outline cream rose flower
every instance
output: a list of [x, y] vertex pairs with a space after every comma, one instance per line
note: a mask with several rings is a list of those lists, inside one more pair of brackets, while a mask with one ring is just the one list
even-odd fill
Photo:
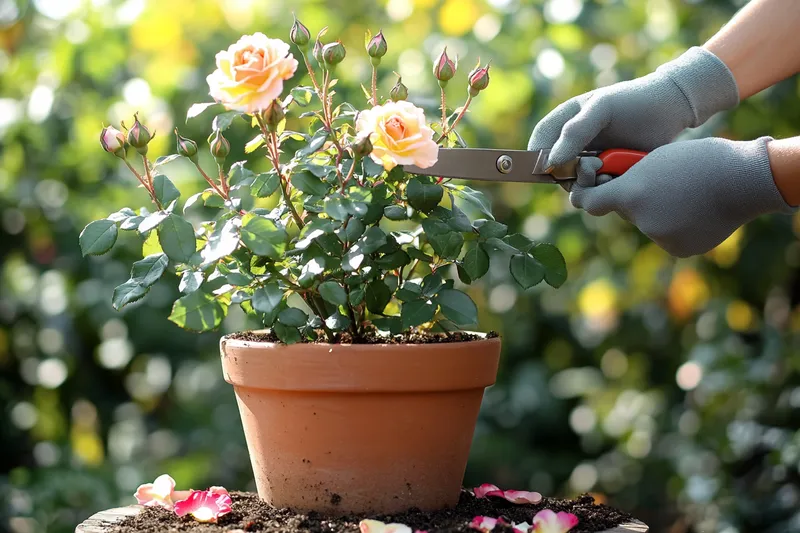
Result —
[[357, 134], [372, 134], [370, 138], [374, 148], [371, 154], [372, 159], [383, 166], [387, 171], [398, 165], [413, 164], [421, 168], [428, 168], [438, 160], [438, 146], [433, 139], [434, 132], [427, 124], [423, 110], [406, 101], [397, 101], [384, 104], [361, 112], [356, 122]]
[[209, 94], [228, 109], [251, 113], [265, 109], [272, 101], [280, 96], [283, 90], [283, 81], [292, 77], [298, 66], [298, 62], [289, 52], [290, 46], [279, 39], [269, 39], [262, 32], [243, 36], [226, 50], [220, 51], [216, 56], [217, 69], [206, 78], [210, 89]]

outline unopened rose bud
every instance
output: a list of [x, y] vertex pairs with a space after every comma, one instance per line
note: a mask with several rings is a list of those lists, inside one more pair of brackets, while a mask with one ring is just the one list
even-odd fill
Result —
[[133, 126], [129, 129], [127, 139], [129, 144], [135, 148], [140, 154], [145, 155], [147, 152], [147, 145], [153, 137], [147, 128], [139, 122], [137, 115], [134, 115], [135, 119]]
[[383, 35], [381, 30], [369, 41], [366, 47], [368, 55], [370, 56], [372, 65], [374, 66], [378, 66], [382, 57], [387, 53], [388, 48], [387, 43]]
[[408, 90], [406, 86], [402, 83], [402, 79], [398, 75], [398, 79], [396, 83], [390, 91], [390, 96], [393, 101], [397, 101], [406, 100], [408, 96]]
[[457, 67], [455, 62], [448, 57], [446, 51], [446, 46], [435, 63], [433, 72], [438, 81], [440, 86], [444, 88], [449, 80], [453, 78], [456, 72]]
[[489, 73], [490, 64], [488, 64], [484, 67], [477, 66], [468, 74], [469, 94], [474, 97], [481, 91], [485, 89], [488, 85], [490, 80]]
[[120, 157], [125, 157], [125, 151], [124, 146], [126, 141], [123, 133], [111, 126], [109, 126], [102, 129], [100, 137], [100, 141], [103, 149], [108, 152]]
[[373, 149], [373, 145], [370, 139], [371, 133], [367, 133], [358, 136], [351, 145], [353, 151], [354, 157], [359, 158], [367, 157], [372, 153]]
[[301, 23], [295, 16], [294, 18], [294, 22], [290, 32], [290, 39], [293, 43], [304, 49], [309, 42], [311, 37], [308, 28]]
[[322, 54], [323, 46], [321, 42], [317, 40], [314, 45], [312, 53], [315, 59], [319, 65], [324, 66], [324, 63]]
[[334, 67], [340, 63], [346, 57], [346, 50], [344, 46], [340, 41], [337, 41], [323, 46], [322, 51], [322, 55], [325, 65], [329, 68]]
[[230, 143], [222, 134], [219, 130], [215, 130], [208, 139], [210, 151], [216, 160], [218, 164], [222, 164], [230, 152]]
[[263, 116], [266, 123], [271, 131], [275, 131], [277, 127], [285, 117], [285, 112], [279, 100], [275, 99], [263, 112]]
[[197, 143], [190, 139], [181, 136], [176, 127], [175, 132], [177, 139], [177, 151], [179, 155], [186, 157], [196, 162], [197, 157], [198, 147]]

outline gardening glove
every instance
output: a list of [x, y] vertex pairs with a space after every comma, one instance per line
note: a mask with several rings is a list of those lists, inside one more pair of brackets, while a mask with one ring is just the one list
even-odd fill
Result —
[[791, 213], [796, 210], [786, 203], [774, 182], [767, 150], [768, 136], [752, 141], [731, 141], [719, 138], [711, 138], [677, 142], [657, 148], [619, 177], [611, 179], [593, 174], [602, 164], [598, 158], [582, 158], [577, 181], [570, 193], [570, 203], [597, 217], [614, 211], [637, 227], [652, 240], [672, 255], [682, 257], [705, 253], [719, 244], [741, 226], [763, 214], [774, 213]]
[[563, 164], [577, 156], [583, 150], [603, 150], [613, 148], [622, 148], [650, 151], [671, 141], [685, 128], [699, 126], [716, 113], [736, 106], [739, 101], [738, 89], [732, 74], [725, 64], [712, 53], [695, 46], [676, 59], [661, 66], [655, 72], [640, 78], [597, 89], [564, 102], [550, 113], [535, 127], [528, 145], [528, 150], [552, 149], [548, 161], [549, 166]]

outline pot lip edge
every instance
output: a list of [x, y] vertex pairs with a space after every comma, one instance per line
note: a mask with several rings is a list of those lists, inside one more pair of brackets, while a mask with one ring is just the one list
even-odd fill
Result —
[[[264, 341], [255, 341], [231, 338], [231, 336], [241, 332], [228, 333], [220, 338], [220, 346], [232, 346], [246, 348], [268, 347], [276, 349], [287, 349], [301, 347], [305, 348], [330, 350], [334, 348], [343, 349], [373, 349], [377, 348], [396, 349], [406, 348], [411, 349], [429, 349], [437, 347], [474, 345], [481, 343], [500, 343], [502, 338], [499, 334], [495, 337], [487, 338], [488, 332], [480, 332], [464, 330], [460, 332], [477, 335], [482, 338], [472, 340], [441, 343], [420, 343], [398, 344], [383, 343], [379, 344], [309, 343], [299, 343], [291, 345], [287, 345], [280, 343]], [[258, 332], [268, 331], [265, 329], [249, 331]]]

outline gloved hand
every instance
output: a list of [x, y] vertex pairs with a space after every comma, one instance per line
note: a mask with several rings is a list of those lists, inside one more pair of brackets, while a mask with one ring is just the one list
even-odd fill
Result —
[[622, 148], [650, 151], [671, 141], [685, 128], [699, 126], [716, 113], [736, 106], [739, 100], [738, 89], [733, 75], [724, 63], [709, 51], [695, 46], [678, 58], [663, 65], [647, 76], [601, 88], [566, 101], [551, 112], [535, 127], [528, 145], [529, 150], [552, 148], [548, 161], [550, 165], [562, 164], [577, 156], [580, 151]]
[[731, 141], [717, 137], [671, 143], [654, 150], [622, 175], [607, 181], [593, 175], [602, 163], [598, 158], [581, 158], [578, 179], [570, 194], [571, 204], [599, 217], [613, 211], [638, 227], [647, 236], [672, 255], [682, 257], [705, 253], [723, 241], [739, 227], [761, 215], [771, 213], [791, 213], [796, 210], [786, 203], [775, 184], [767, 151], [768, 136], [752, 141]]

